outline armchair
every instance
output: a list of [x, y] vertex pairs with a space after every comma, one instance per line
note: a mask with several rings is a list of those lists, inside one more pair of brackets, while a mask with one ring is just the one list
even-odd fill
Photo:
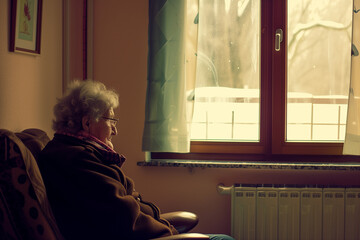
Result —
[[[48, 201], [45, 188], [36, 160], [40, 152], [50, 139], [45, 132], [39, 129], [27, 129], [21, 132], [15, 133], [5, 129], [0, 129], [0, 239], [25, 239], [48, 240], [62, 240], [64, 239], [57, 225]], [[168, 220], [177, 229], [180, 234], [173, 236], [157, 238], [155, 240], [196, 239], [209, 239], [207, 235], [192, 233], [186, 233], [198, 224], [198, 218], [195, 214], [187, 212], [173, 212], [162, 214], [162, 217]]]

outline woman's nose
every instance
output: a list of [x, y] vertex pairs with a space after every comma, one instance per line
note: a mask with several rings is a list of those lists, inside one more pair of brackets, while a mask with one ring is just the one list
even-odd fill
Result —
[[116, 126], [112, 126], [112, 135], [117, 135], [117, 130]]

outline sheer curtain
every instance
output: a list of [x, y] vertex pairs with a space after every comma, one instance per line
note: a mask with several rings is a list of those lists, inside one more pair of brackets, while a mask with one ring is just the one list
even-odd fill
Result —
[[195, 84], [197, 36], [198, 6], [198, 0], [149, 0], [149, 37], [147, 89], [144, 130], [143, 135], [143, 151], [160, 152], [190, 152], [190, 146], [189, 123], [191, 119], [193, 100], [192, 94]]
[[352, 54], [351, 75], [351, 79], [349, 95], [348, 112], [347, 120], [345, 141], [343, 150], [343, 154], [356, 155], [360, 155], [360, 58], [358, 50], [360, 47], [360, 0], [354, 0], [353, 22], [352, 47]]

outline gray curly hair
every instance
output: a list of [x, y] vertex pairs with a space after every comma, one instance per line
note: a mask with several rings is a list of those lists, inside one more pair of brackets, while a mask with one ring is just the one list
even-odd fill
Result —
[[118, 94], [112, 90], [107, 90], [104, 84], [99, 82], [90, 80], [82, 81], [76, 80], [70, 84], [64, 96], [58, 100], [57, 104], [54, 107], [55, 120], [53, 120], [53, 129], [56, 131], [68, 131], [66, 132], [76, 133], [82, 130], [82, 119], [85, 115], [97, 121], [108, 109], [118, 107], [119, 103]]

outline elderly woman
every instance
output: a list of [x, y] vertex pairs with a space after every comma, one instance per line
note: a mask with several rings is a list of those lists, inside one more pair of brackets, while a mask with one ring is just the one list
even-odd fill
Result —
[[[52, 126], [56, 132], [53, 139], [48, 143], [39, 156], [39, 167], [43, 177], [50, 203], [61, 232], [66, 239], [87, 240], [94, 239], [98, 240], [119, 239], [146, 239], [177, 234], [176, 230], [167, 220], [160, 218], [160, 210], [153, 204], [142, 200], [139, 193], [135, 192], [133, 181], [123, 173], [121, 167], [125, 158], [114, 151], [111, 140], [113, 135], [117, 134], [116, 124], [119, 119], [115, 118], [114, 109], [118, 107], [118, 95], [113, 91], [109, 90], [101, 83], [89, 80], [73, 82], [64, 96], [57, 103], [54, 108], [55, 119]], [[209, 235], [210, 239], [233, 239], [227, 235]]]
[[56, 132], [54, 136], [41, 153], [39, 160], [39, 165], [47, 190], [49, 200], [60, 229], [66, 239], [144, 239], [177, 234], [177, 230], [165, 220], [160, 218], [159, 210], [154, 204], [143, 201], [138, 193], [134, 191], [134, 182], [122, 172], [121, 166], [125, 160], [123, 156], [116, 153], [111, 142], [112, 136], [117, 134], [116, 124], [119, 119], [115, 118], [114, 110], [118, 105], [118, 95], [113, 91], [109, 90], [101, 83], [88, 80], [86, 81], [77, 81], [72, 84], [63, 98], [59, 99], [54, 108], [55, 119], [52, 126]]

